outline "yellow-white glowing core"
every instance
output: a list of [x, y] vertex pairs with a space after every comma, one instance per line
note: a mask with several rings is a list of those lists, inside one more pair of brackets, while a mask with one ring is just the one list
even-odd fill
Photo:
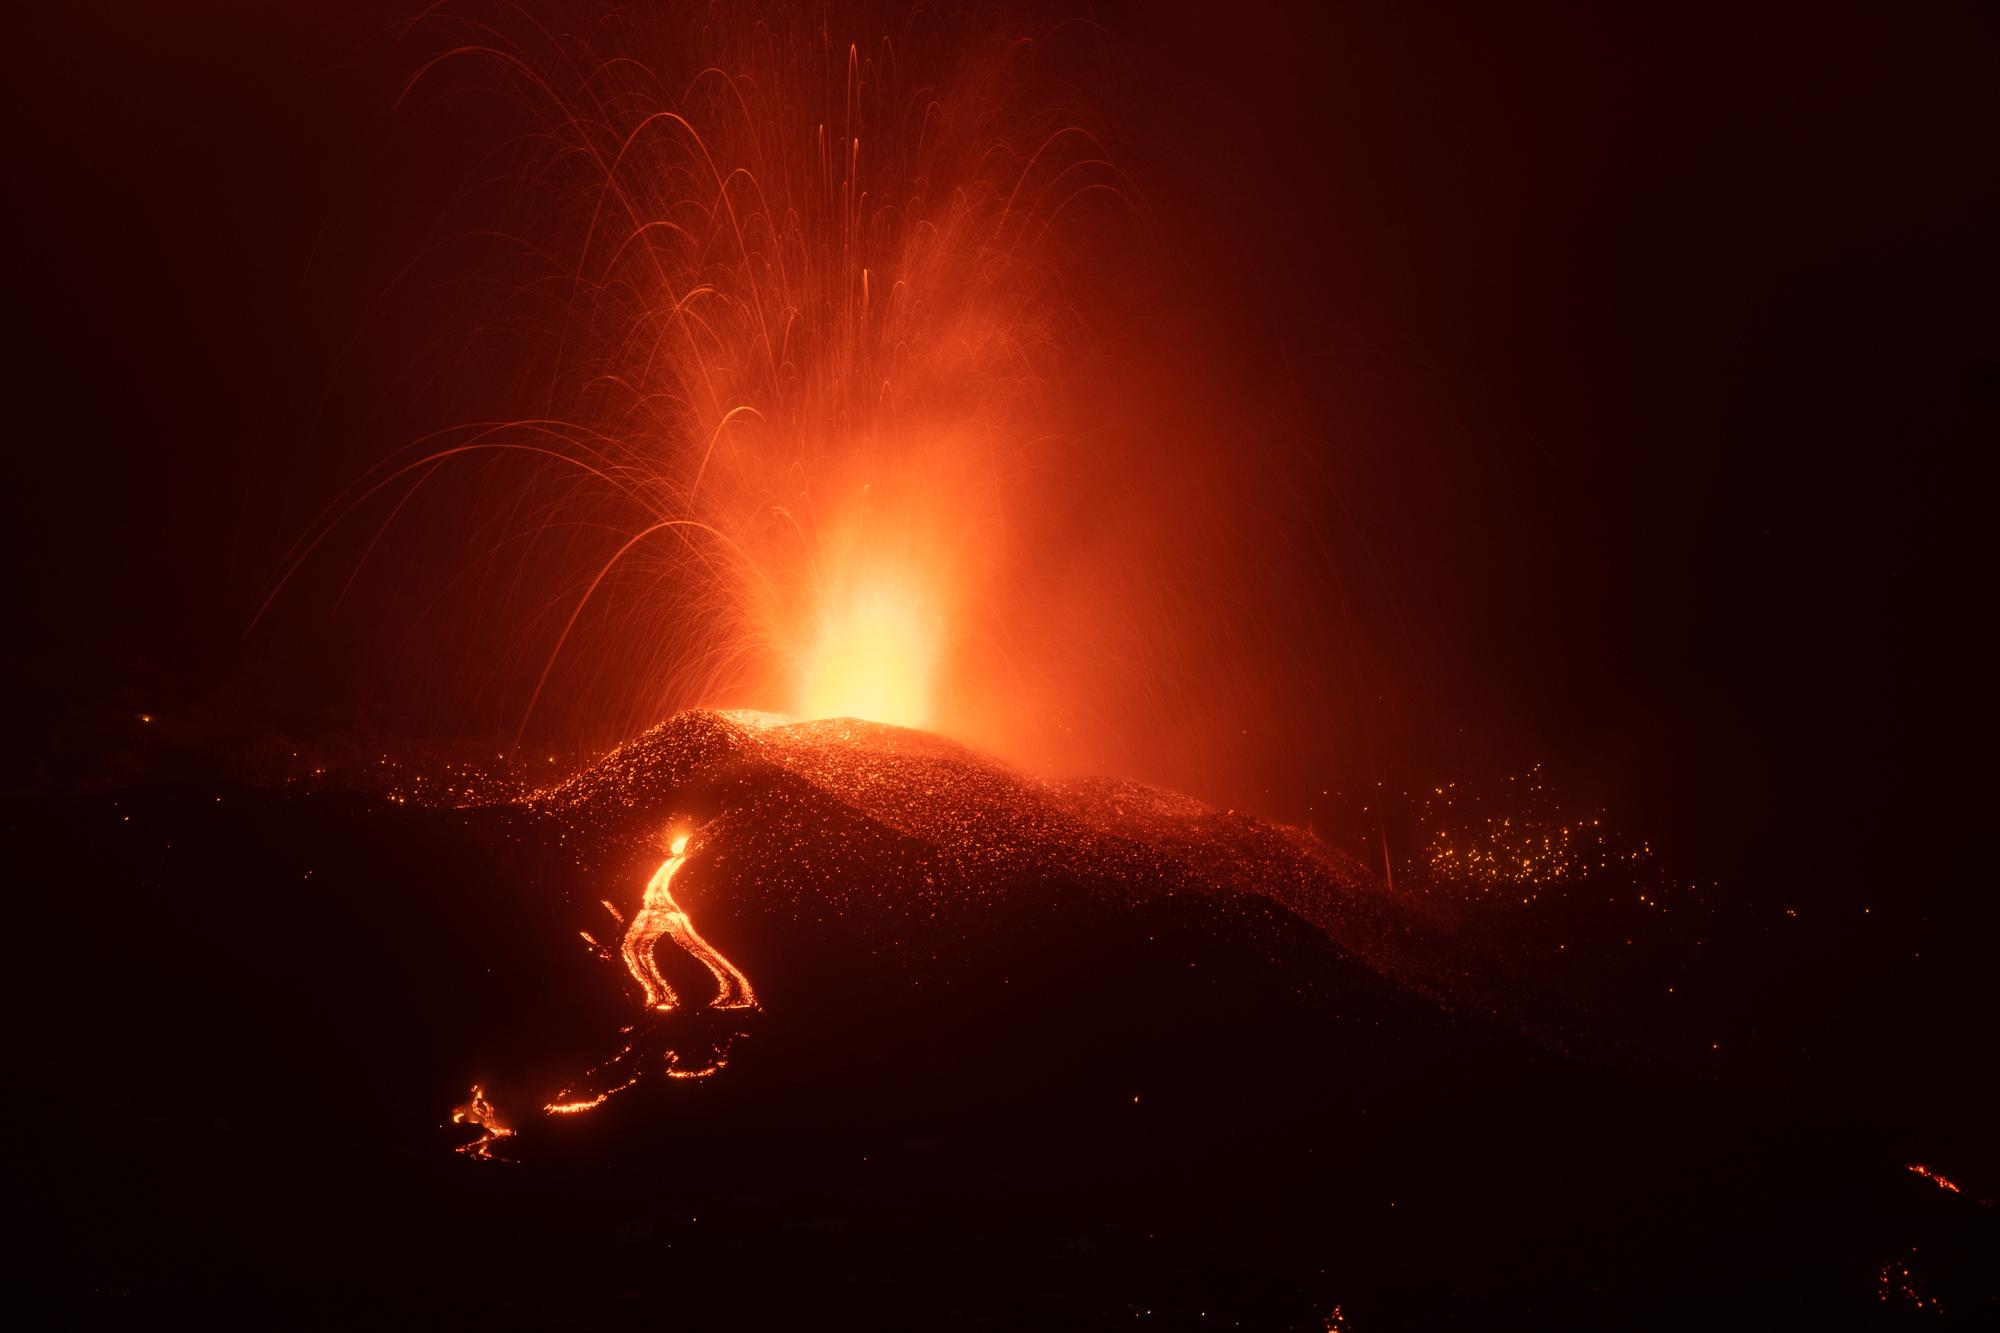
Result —
[[817, 642], [803, 666], [799, 715], [805, 719], [849, 717], [909, 727], [925, 726], [930, 716], [932, 679], [938, 653], [939, 632], [936, 617], [925, 613], [920, 600], [893, 583], [883, 582], [862, 589], [835, 602], [822, 613]]

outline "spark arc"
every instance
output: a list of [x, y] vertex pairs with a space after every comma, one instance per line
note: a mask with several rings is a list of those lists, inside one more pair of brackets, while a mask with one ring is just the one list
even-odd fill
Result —
[[[412, 26], [446, 38], [408, 81], [413, 106], [462, 92], [522, 121], [503, 169], [510, 184], [556, 206], [528, 217], [482, 216], [480, 235], [519, 236], [521, 257], [492, 281], [502, 325], [541, 347], [533, 387], [488, 386], [481, 419], [425, 435], [362, 476], [301, 539], [278, 587], [350, 516], [382, 519], [360, 562], [382, 562], [396, 541], [437, 541], [460, 561], [469, 548], [493, 597], [449, 606], [463, 627], [437, 650], [450, 653], [506, 626], [505, 652], [482, 654], [513, 709], [516, 737], [620, 739], [680, 707], [746, 703], [803, 718], [847, 716], [989, 736], [1019, 714], [1030, 681], [1052, 680], [1082, 636], [1056, 609], [1076, 599], [1074, 506], [1105, 512], [1101, 477], [1071, 476], [1104, 388], [1096, 330], [1112, 321], [1078, 302], [1104, 278], [1083, 237], [1135, 234], [1136, 203], [1096, 121], [1061, 75], [1064, 44], [1090, 40], [1087, 25], [1041, 34], [991, 18], [916, 10], [900, 23], [803, 5], [751, 4], [683, 16], [625, 14], [552, 51], [547, 32], [502, 14], [472, 23], [441, 7]], [[1128, 597], [1111, 617], [1077, 606], [1098, 632], [1136, 620]], [[1154, 587], [1159, 569], [1134, 559], [1135, 585]], [[473, 505], [453, 480], [474, 472]], [[472, 543], [443, 535], [469, 521]]]

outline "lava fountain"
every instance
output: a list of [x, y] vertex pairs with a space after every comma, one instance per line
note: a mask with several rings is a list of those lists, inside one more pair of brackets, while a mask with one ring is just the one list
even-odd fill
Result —
[[518, 395], [538, 410], [452, 428], [409, 447], [360, 478], [302, 539], [285, 577], [363, 509], [387, 526], [410, 523], [446, 477], [470, 472], [474, 565], [513, 643], [487, 659], [518, 701], [517, 737], [540, 718], [594, 719], [596, 735], [624, 735], [688, 704], [745, 704], [806, 718], [848, 716], [991, 737], [998, 698], [1022, 693], [1028, 637], [1069, 638], [1037, 604], [1049, 600], [1047, 514], [1023, 520], [1077, 436], [1076, 398], [1097, 357], [1087, 307], [1091, 228], [1131, 227], [1130, 195], [1088, 115], [1043, 66], [1051, 37], [920, 7], [893, 21], [810, 6], [727, 6], [685, 22], [621, 16], [560, 39], [509, 10], [478, 18], [440, 8], [409, 29], [444, 39], [409, 79], [407, 99], [486, 96], [522, 126], [503, 186], [531, 202], [506, 317], [530, 332], [538, 381]]

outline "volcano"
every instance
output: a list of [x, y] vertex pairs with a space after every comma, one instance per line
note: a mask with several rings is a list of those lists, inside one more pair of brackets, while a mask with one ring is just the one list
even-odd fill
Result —
[[12, 1282], [45, 1311], [282, 1309], [338, 1321], [393, 1312], [518, 1318], [811, 1319], [840, 1326], [1402, 1328], [1462, 1321], [1552, 1327], [1862, 1315], [1887, 1309], [1881, 1256], [1934, 1237], [1924, 1289], [1965, 1281], [1991, 1247], [1991, 1208], [1860, 1152], [1843, 1134], [1681, 1084], [1511, 974], [1467, 933], [1310, 834], [1128, 782], [1043, 782], [941, 737], [890, 726], [703, 711], [680, 714], [561, 781], [509, 792], [450, 773], [388, 784], [246, 783], [186, 771], [103, 796], [14, 802], [9, 838], [54, 849], [46, 873], [89, 892], [33, 893], [13, 944], [20, 1056], [41, 1074], [15, 1115], [40, 1229]]

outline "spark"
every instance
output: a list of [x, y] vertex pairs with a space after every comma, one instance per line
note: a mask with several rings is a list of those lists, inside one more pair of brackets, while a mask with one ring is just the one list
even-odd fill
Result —
[[[340, 526], [381, 514], [349, 582], [389, 530], [451, 502], [446, 476], [488, 468], [518, 486], [519, 504], [468, 507], [488, 560], [519, 560], [521, 598], [494, 621], [520, 632], [517, 749], [538, 714], [625, 708], [624, 731], [657, 719], [662, 701], [699, 705], [734, 696], [813, 718], [848, 716], [906, 726], [987, 722], [965, 699], [1021, 694], [1016, 645], [1033, 635], [1060, 661], [1077, 636], [1045, 611], [1046, 581], [1019, 572], [1060, 558], [1039, 531], [1049, 473], [1085, 422], [1094, 311], [1076, 306], [1080, 229], [1104, 224], [1127, 236], [1140, 206], [1086, 111], [1038, 71], [1044, 40], [968, 12], [948, 18], [949, 39], [907, 47], [867, 16], [752, 6], [604, 23], [602, 53], [584, 38], [547, 50], [549, 34], [531, 23], [469, 22], [435, 8], [416, 24], [445, 38], [408, 87], [501, 83], [526, 121], [521, 176], [573, 201], [576, 226], [522, 238], [566, 293], [548, 333], [552, 383], [533, 400], [413, 442], [357, 478], [298, 541], [258, 617]], [[527, 319], [541, 319], [547, 284], [509, 273]], [[1134, 559], [1128, 581], [1153, 588], [1159, 569]], [[610, 689], [572, 691], [571, 670], [587, 670]], [[1047, 40], [1089, 40], [1069, 24]]]
[[[1907, 1260], [1885, 1262], [1878, 1270], [1877, 1281], [1878, 1300], [1883, 1304], [1898, 1302], [1919, 1310], [1942, 1312], [1941, 1302], [1935, 1297], [1925, 1295], [1918, 1284], [1916, 1274]], [[1913, 1246], [1911, 1254], [1917, 1253]]]

